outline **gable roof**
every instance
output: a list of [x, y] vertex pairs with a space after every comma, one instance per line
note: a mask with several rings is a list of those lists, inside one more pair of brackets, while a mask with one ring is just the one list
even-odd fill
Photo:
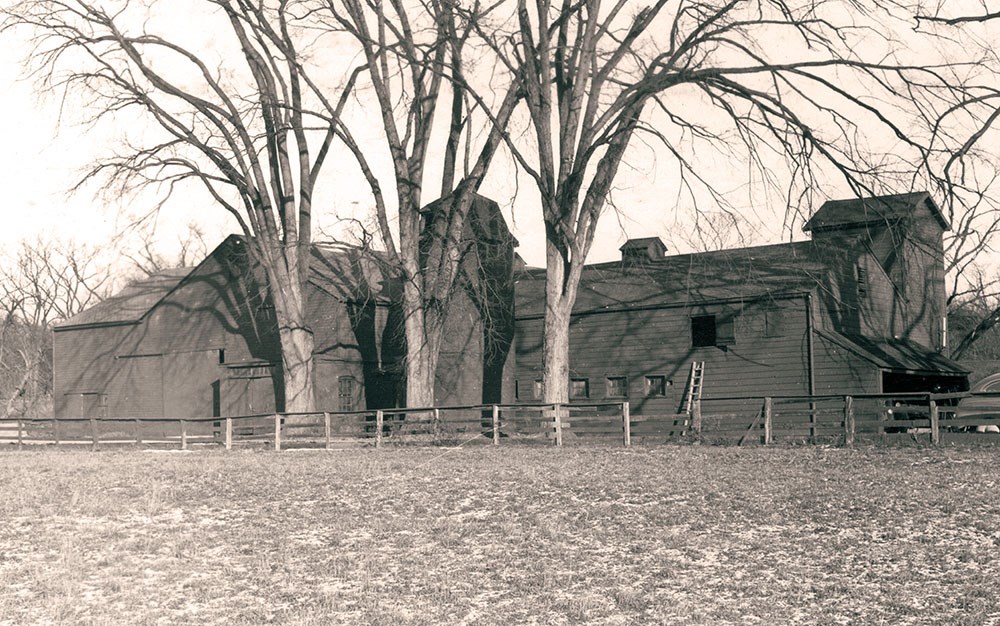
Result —
[[885, 223], [917, 215], [923, 208], [946, 230], [950, 229], [950, 225], [928, 192], [914, 192], [910, 193], [826, 201], [802, 227], [805, 232], [817, 232]]
[[155, 273], [147, 277], [131, 282], [118, 293], [77, 314], [55, 325], [55, 329], [62, 329], [86, 326], [96, 326], [134, 323], [138, 321], [182, 281], [191, 272], [193, 268], [170, 268]]
[[[357, 247], [342, 245], [313, 245], [310, 267], [310, 283], [341, 301], [374, 299], [380, 303], [388, 300], [379, 256]], [[169, 268], [130, 283], [119, 292], [55, 326], [56, 330], [86, 327], [134, 324], [139, 322], [169, 294], [203, 265], [196, 267]], [[244, 239], [238, 235], [231, 235], [207, 256], [205, 260], [219, 254], [225, 248]]]
[[[638, 265], [615, 262], [591, 265], [584, 268], [574, 308], [574, 314], [613, 309], [671, 305], [681, 306], [704, 302], [759, 299], [765, 297], [780, 297], [809, 292], [829, 270], [828, 257], [832, 252], [808, 241], [672, 256]], [[516, 319], [543, 315], [545, 296], [545, 269], [523, 272], [516, 284]]]

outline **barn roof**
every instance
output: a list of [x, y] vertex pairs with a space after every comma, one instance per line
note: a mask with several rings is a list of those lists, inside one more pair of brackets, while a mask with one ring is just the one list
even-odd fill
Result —
[[[310, 269], [310, 282], [339, 301], [376, 299], [379, 303], [388, 301], [379, 257], [360, 248], [344, 245], [314, 245]], [[166, 269], [139, 280], [130, 283], [118, 293], [55, 326], [59, 329], [129, 324], [138, 322], [158, 304], [186, 278], [199, 268], [182, 267]], [[214, 255], [231, 241], [242, 238], [234, 234], [208, 256]]]
[[901, 338], [889, 340], [881, 340], [853, 334], [839, 333], [824, 329], [816, 328], [817, 332], [868, 361], [884, 369], [901, 370], [917, 373], [922, 372], [956, 374], [968, 374], [969, 370], [944, 356], [909, 340]]
[[155, 273], [147, 277], [131, 282], [118, 293], [56, 325], [56, 328], [63, 328], [120, 324], [130, 323], [138, 321], [154, 306], [173, 289], [191, 272], [193, 268], [170, 268]]
[[[665, 305], [686, 305], [704, 302], [754, 299], [804, 293], [812, 290], [821, 276], [829, 271], [829, 261], [822, 258], [829, 253], [809, 241], [670, 256], [657, 261], [638, 265], [615, 262], [591, 265], [584, 269], [573, 313], [584, 313], [610, 309], [631, 308]], [[521, 275], [517, 283], [517, 318], [541, 316], [544, 312], [545, 270], [529, 270]]]
[[805, 232], [830, 230], [891, 222], [903, 218], [918, 215], [922, 212], [931, 216], [946, 230], [950, 228], [947, 220], [931, 196], [926, 192], [914, 192], [910, 193], [826, 201], [802, 227]]

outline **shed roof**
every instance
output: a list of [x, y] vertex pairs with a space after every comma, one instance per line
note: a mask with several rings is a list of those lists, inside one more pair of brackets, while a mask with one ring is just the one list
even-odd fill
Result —
[[950, 228], [949, 223], [928, 192], [912, 192], [908, 193], [828, 201], [822, 205], [804, 225], [802, 230], [816, 232], [890, 222], [903, 218], [918, 215], [922, 212], [934, 218], [946, 230]]
[[968, 374], [969, 370], [952, 360], [944, 356], [907, 339], [882, 340], [851, 334], [839, 333], [823, 329], [816, 329], [818, 333], [883, 369], [920, 373], [951, 374], [961, 375]]
[[[586, 313], [609, 309], [634, 308], [663, 305], [682, 305], [713, 301], [758, 299], [765, 296], [776, 297], [808, 292], [814, 288], [821, 276], [828, 272], [829, 262], [823, 259], [831, 253], [809, 241], [672, 256], [641, 265], [633, 265], [616, 262], [591, 265], [584, 268], [573, 313]], [[521, 275], [517, 283], [517, 318], [541, 316], [544, 311], [545, 289], [545, 270], [529, 270]]]

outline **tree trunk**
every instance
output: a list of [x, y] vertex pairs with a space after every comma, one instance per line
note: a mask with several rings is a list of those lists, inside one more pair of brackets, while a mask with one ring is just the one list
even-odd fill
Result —
[[314, 338], [313, 333], [301, 324], [282, 324], [279, 333], [281, 345], [285, 401], [284, 410], [290, 413], [310, 413], [315, 411], [315, 401], [313, 391], [313, 360]]
[[576, 293], [576, 285], [569, 284], [568, 265], [556, 247], [550, 241], [547, 245], [546, 289], [546, 308], [543, 326], [543, 401], [547, 403], [566, 403], [569, 399], [569, 375], [570, 319]]
[[442, 332], [440, 316], [433, 309], [424, 309], [419, 291], [415, 286], [407, 285], [404, 289], [404, 326], [406, 342], [406, 407], [435, 407], [435, 383], [439, 351], [442, 337]]
[[[297, 263], [288, 263], [289, 268], [283, 280], [270, 279], [272, 286], [271, 293], [274, 306], [281, 349], [283, 383], [284, 389], [284, 411], [294, 413], [309, 413], [315, 411], [315, 403], [313, 383], [313, 362], [314, 336], [307, 323], [305, 301], [302, 288], [298, 281], [300, 276]], [[268, 274], [276, 275], [277, 271]], [[278, 270], [286, 269], [280, 266]]]

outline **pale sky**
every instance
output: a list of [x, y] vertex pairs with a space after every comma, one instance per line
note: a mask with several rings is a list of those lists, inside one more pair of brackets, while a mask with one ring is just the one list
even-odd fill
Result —
[[[5, 94], [0, 104], [0, 130], [8, 148], [0, 153], [0, 183], [6, 191], [7, 218], [0, 232], [0, 243], [8, 250], [19, 241], [40, 237], [70, 240], [97, 246], [108, 246], [117, 232], [153, 208], [152, 198], [109, 198], [96, 195], [92, 187], [71, 196], [66, 194], [92, 159], [116, 147], [116, 131], [107, 127], [94, 130], [80, 127], [72, 111], [61, 116], [59, 101], [37, 99], [30, 81], [19, 80], [24, 45], [8, 35], [0, 38], [0, 86]], [[620, 212], [603, 216], [590, 262], [618, 259], [618, 247], [629, 237], [660, 236], [674, 252], [688, 251], [689, 213], [675, 211], [676, 184], [673, 171], [661, 165], [654, 147], [634, 140], [629, 158], [617, 177], [613, 199]], [[520, 242], [519, 254], [531, 265], [544, 266], [544, 242], [534, 186], [523, 175], [518, 183], [510, 170], [502, 165], [493, 171], [481, 191], [503, 205], [512, 230]], [[238, 227], [200, 193], [174, 196], [157, 218], [159, 238], [169, 242], [190, 223], [197, 223], [206, 232], [209, 245], [213, 245]], [[361, 184], [352, 160], [342, 168], [356, 184], [338, 183], [320, 189], [317, 195], [317, 221], [323, 229], [336, 234], [337, 217], [356, 215], [372, 204], [366, 187]], [[790, 235], [782, 227], [783, 207], [735, 207], [747, 215], [744, 234], [753, 244], [774, 243]], [[733, 182], [720, 186], [739, 197], [739, 186], [745, 184], [746, 172], [729, 170], [729, 163], [717, 162], [708, 169]], [[833, 187], [828, 193], [842, 198], [850, 191]], [[740, 240], [735, 236], [723, 244], [739, 246]], [[797, 225], [790, 233], [801, 237]]]
[[[155, 197], [104, 197], [92, 186], [72, 194], [68, 193], [94, 159], [115, 149], [120, 138], [113, 127], [88, 128], [81, 126], [79, 112], [49, 96], [39, 99], [30, 80], [24, 77], [21, 65], [26, 45], [8, 33], [0, 38], [0, 86], [5, 94], [0, 104], [0, 128], [8, 149], [0, 153], [0, 183], [7, 192], [8, 219], [0, 230], [0, 242], [9, 252], [18, 241], [42, 238], [72, 241], [95, 246], [108, 246], [118, 232], [152, 209]], [[619, 258], [618, 247], [629, 237], [660, 236], [676, 251], [675, 241], [684, 246], [687, 217], [674, 211], [672, 173], [659, 168], [656, 151], [638, 139], [616, 182], [613, 199], [620, 212], [610, 211], [604, 216], [589, 260], [596, 262]], [[481, 192], [499, 201], [520, 244], [519, 252], [530, 265], [544, 266], [544, 241], [536, 190], [528, 178], [515, 176], [509, 164], [497, 162]], [[193, 222], [202, 227], [211, 246], [239, 228], [199, 192], [174, 196], [157, 216], [157, 235], [169, 255], [175, 236]], [[338, 235], [338, 217], [363, 215], [372, 202], [367, 187], [362, 183], [356, 165], [347, 158], [345, 168], [327, 166], [326, 171], [346, 169], [352, 182], [327, 184], [317, 191], [317, 220], [323, 231]], [[765, 244], [781, 237], [780, 213], [771, 213], [746, 232], [761, 231], [753, 240]], [[424, 194], [428, 201], [433, 198], [432, 183]], [[378, 138], [378, 130], [373, 128], [372, 137]]]

